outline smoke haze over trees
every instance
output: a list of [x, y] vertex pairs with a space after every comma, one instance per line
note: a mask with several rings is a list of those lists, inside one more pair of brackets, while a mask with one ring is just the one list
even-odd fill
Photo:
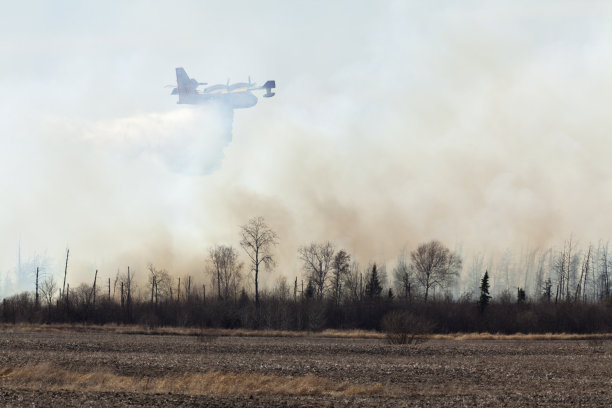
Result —
[[[533, 300], [542, 292], [552, 301], [586, 299], [589, 303], [609, 292], [607, 242], [612, 222], [604, 216], [612, 203], [608, 146], [612, 118], [608, 113], [612, 82], [611, 5], [596, 1], [586, 8], [570, 1], [528, 6], [509, 1], [484, 6], [457, 5], [455, 2], [372, 2], [371, 5], [335, 1], [323, 11], [318, 6], [269, 3], [257, 10], [233, 5], [201, 6], [197, 1], [176, 6], [150, 5], [145, 11], [131, 5], [74, 5], [66, 2], [35, 6], [15, 2], [0, 19], [6, 64], [0, 68], [2, 131], [0, 139], [2, 210], [0, 210], [0, 295], [10, 296], [22, 290], [32, 291], [33, 274], [39, 265], [42, 283], [52, 277], [61, 287], [66, 246], [72, 248], [68, 276], [75, 295], [80, 282], [92, 283], [96, 269], [118, 298], [122, 282], [127, 287], [127, 264], [150, 298], [148, 265], [168, 271], [176, 297], [178, 278], [192, 277], [192, 291], [206, 284], [209, 298], [219, 288], [204, 274], [208, 251], [217, 244], [240, 249], [235, 227], [261, 214], [281, 238], [274, 271], [262, 274], [262, 289], [271, 291], [282, 276], [291, 284], [304, 268], [298, 247], [330, 242], [351, 256], [342, 286], [331, 283], [335, 269], [326, 272], [326, 296], [339, 287], [343, 297], [358, 298], [366, 283], [359, 275], [372, 264], [389, 271], [385, 288], [393, 287], [396, 298], [420, 296], [417, 277], [406, 269], [409, 255], [419, 244], [437, 239], [463, 258], [463, 269], [450, 291], [456, 299], [471, 291], [474, 300], [484, 271], [489, 269], [492, 297], [507, 292], [514, 296], [519, 287]], [[183, 65], [199, 80], [275, 79], [280, 88], [271, 102], [234, 115], [233, 141], [224, 139], [223, 123], [212, 111], [178, 106], [163, 86], [174, 81], [174, 67]], [[211, 163], [219, 169], [209, 175], [202, 175], [193, 169]], [[171, 30], [150, 30], [171, 21], [184, 21]], [[231, 15], [234, 30], [224, 30], [226, 16]], [[407, 262], [403, 267], [396, 259], [404, 251]]]
[[[20, 293], [3, 299], [0, 308], [0, 320], [7, 323], [25, 322], [116, 323], [138, 324], [154, 327], [159, 325], [296, 330], [321, 330], [326, 328], [392, 330], [418, 323], [424, 330], [440, 332], [490, 331], [503, 332], [600, 332], [612, 330], [612, 299], [609, 289], [607, 246], [591, 246], [582, 251], [570, 238], [561, 251], [529, 251], [526, 259], [519, 258], [521, 267], [514, 271], [505, 257], [497, 269], [486, 270], [478, 287], [471, 287], [457, 296], [461, 256], [436, 240], [420, 244], [410, 252], [409, 260], [402, 252], [394, 268], [393, 282], [387, 280], [385, 267], [372, 262], [363, 267], [351, 261], [352, 255], [328, 241], [301, 246], [295, 256], [303, 263], [303, 271], [290, 287], [285, 277], [281, 277], [271, 289], [260, 288], [258, 282], [262, 273], [269, 273], [274, 265], [275, 249], [282, 242], [263, 217], [254, 217], [238, 228], [242, 247], [249, 258], [250, 272], [247, 277], [242, 274], [243, 265], [235, 248], [221, 244], [208, 249], [207, 269], [199, 276], [173, 277], [168, 271], [148, 264], [146, 281], [136, 278], [138, 272], [128, 267], [115, 275], [111, 289], [111, 277], [104, 278], [95, 272], [92, 285], [83, 282], [75, 283], [69, 274], [67, 249], [65, 274], [68, 280], [61, 290], [52, 276], [46, 276], [40, 285], [38, 269], [33, 291]], [[498, 277], [506, 286], [513, 282], [518, 272], [525, 273], [524, 284], [535, 284], [528, 292], [524, 287], [506, 287], [490, 296], [490, 277]], [[530, 270], [520, 269], [536, 259], [538, 265]]]

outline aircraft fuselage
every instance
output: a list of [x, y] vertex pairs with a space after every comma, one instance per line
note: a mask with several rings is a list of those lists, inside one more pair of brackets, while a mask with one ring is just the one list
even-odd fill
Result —
[[236, 109], [249, 108], [257, 104], [258, 99], [254, 94], [249, 91], [242, 92], [237, 92], [225, 94], [206, 94], [206, 92], [199, 94], [184, 94], [179, 96], [178, 104], [198, 104], [217, 103], [221, 103]]
[[254, 90], [264, 90], [267, 92], [263, 96], [267, 98], [276, 95], [271, 91], [276, 86], [274, 80], [267, 81], [263, 86], [258, 86], [251, 82], [249, 77], [249, 82], [240, 82], [229, 85], [229, 81], [225, 86], [221, 84], [210, 86], [202, 90], [198, 89], [200, 85], [208, 85], [189, 77], [183, 68], [176, 68], [177, 85], [172, 91], [171, 95], [178, 95], [179, 99], [177, 103], [182, 104], [206, 104], [210, 103], [221, 104], [232, 109], [236, 109], [249, 108], [257, 104], [258, 98], [251, 92]]

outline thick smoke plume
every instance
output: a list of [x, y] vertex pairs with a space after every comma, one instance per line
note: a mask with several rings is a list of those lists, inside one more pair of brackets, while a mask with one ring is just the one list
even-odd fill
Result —
[[[260, 62], [279, 83], [276, 97], [234, 115], [233, 140], [228, 144], [226, 122], [204, 109], [173, 106], [141, 112], [75, 115], [39, 107], [25, 118], [10, 120], [0, 146], [2, 192], [0, 273], [13, 282], [19, 241], [25, 258], [46, 253], [50, 272], [60, 276], [66, 245], [71, 248], [73, 280], [89, 279], [96, 268], [109, 277], [129, 265], [142, 276], [149, 261], [178, 275], [202, 275], [207, 248], [218, 243], [238, 245], [238, 227], [253, 216], [263, 216], [280, 237], [278, 267], [269, 277], [300, 275], [297, 248], [312, 241], [330, 240], [352, 253], [363, 264], [371, 260], [390, 263], [404, 250], [433, 237], [462, 250], [468, 264], [472, 253], [502, 254], [511, 251], [560, 245], [571, 234], [584, 244], [609, 237], [612, 225], [606, 214], [612, 203], [609, 131], [612, 121], [608, 111], [612, 90], [612, 59], [607, 5], [588, 13], [567, 3], [552, 3], [538, 8], [509, 4], [472, 9], [467, 6], [439, 6], [431, 9], [418, 2], [393, 2], [377, 7], [376, 12], [355, 10], [359, 17], [352, 23], [341, 17], [349, 8], [329, 11], [351, 36], [331, 33], [332, 21], [321, 21], [329, 41], [301, 38], [290, 14], [276, 26], [300, 38], [293, 41], [276, 39], [266, 46], [275, 49], [275, 61]], [[239, 36], [227, 40], [243, 45]], [[300, 54], [294, 51], [296, 40], [301, 45]]]

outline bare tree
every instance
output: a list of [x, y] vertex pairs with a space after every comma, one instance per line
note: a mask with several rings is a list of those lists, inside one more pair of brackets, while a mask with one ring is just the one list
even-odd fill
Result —
[[127, 273], [122, 273], [118, 271], [116, 277], [115, 284], [119, 283], [120, 291], [120, 302], [122, 309], [125, 307], [128, 320], [131, 320], [132, 314], [132, 294], [137, 290], [137, 286], [134, 278], [134, 274], [135, 273], [131, 272], [129, 265], [127, 268]]
[[585, 304], [587, 300], [587, 282], [589, 273], [592, 268], [592, 252], [593, 250], [592, 245], [589, 245], [588, 250], [582, 262], [580, 275], [576, 284], [575, 292], [574, 297], [574, 301], [582, 300]]
[[96, 287], [98, 271], [96, 268], [94, 279], [92, 290], [93, 304], [95, 307], [96, 299], [97, 285]]
[[35, 290], [35, 307], [38, 308], [39, 306], [39, 267], [37, 267], [36, 270]]
[[63, 283], [62, 292], [62, 297], [64, 296], [66, 287], [66, 280], [68, 263], [69, 255], [69, 249], [67, 249], [66, 253], [65, 270]]
[[126, 302], [127, 306], [128, 318], [131, 319], [132, 301], [132, 295], [131, 295], [133, 288], [133, 274], [132, 276], [130, 272], [130, 268], [128, 265], [127, 270], [127, 277], [126, 281], [127, 293]]
[[485, 269], [484, 265], [485, 259], [481, 253], [476, 253], [472, 258], [469, 266], [467, 272], [466, 282], [465, 287], [469, 293], [479, 287], [481, 283], [481, 278]]
[[313, 243], [308, 246], [300, 247], [298, 250], [299, 258], [303, 261], [306, 274], [315, 286], [316, 294], [320, 300], [323, 296], [328, 274], [331, 270], [335, 251], [333, 244], [329, 241], [321, 244]]
[[[117, 284], [119, 281], [120, 276], [119, 275], [120, 273], [118, 269], [116, 276], [114, 280], [113, 287], [113, 299], [115, 298], [115, 294], [117, 286]], [[121, 302], [123, 302], [123, 299], [121, 299]]]
[[[538, 248], [527, 248], [522, 249], [520, 253], [520, 259], [516, 269], [515, 267], [515, 283], [517, 282], [520, 287], [522, 285], [521, 289], [528, 290], [530, 284], [537, 272], [537, 268]], [[518, 275], [522, 272], [523, 274], [521, 283], [521, 276]]]
[[53, 276], [48, 276], [41, 284], [40, 289], [43, 299], [47, 302], [47, 307], [49, 310], [52, 304], [54, 296], [58, 288]]
[[290, 291], [291, 291], [289, 284], [287, 282], [287, 278], [284, 276], [282, 276], [277, 279], [277, 281], [276, 285], [273, 291], [273, 295], [278, 299], [282, 301], [284, 301], [288, 299], [290, 295]]
[[566, 270], [566, 265], [570, 262], [567, 260], [566, 243], [563, 249], [558, 255], [555, 259], [554, 268], [556, 272], [557, 276], [557, 286], [555, 296], [555, 303], [558, 301], [560, 296], [563, 297], [564, 289], [567, 281]]
[[598, 246], [597, 255], [596, 259], [598, 264], [598, 272], [597, 283], [595, 300], [602, 300], [607, 298], [610, 294], [609, 262], [608, 255], [609, 247], [609, 243], [607, 242], [604, 244], [600, 242]]
[[229, 299], [232, 297], [236, 297], [241, 278], [241, 272], [243, 265], [238, 259], [238, 252], [231, 246], [220, 245], [210, 249], [209, 254], [210, 267], [209, 272], [212, 278], [213, 287], [217, 286], [218, 296], [219, 299]]
[[221, 279], [222, 270], [224, 267], [224, 261], [225, 263], [223, 246], [216, 246], [209, 249], [209, 259], [210, 263], [207, 268], [208, 272], [211, 276], [212, 280], [212, 286], [213, 292], [215, 287], [217, 287], [218, 299], [222, 299], [221, 290], [221, 285], [222, 277]]
[[259, 293], [258, 280], [260, 267], [262, 264], [267, 268], [271, 268], [274, 264], [274, 259], [272, 251], [274, 247], [278, 244], [278, 236], [265, 222], [264, 217], [256, 217], [250, 219], [246, 224], [241, 226], [241, 240], [240, 244], [251, 260], [251, 266], [254, 273], [255, 287], [255, 296], [256, 308], [259, 309]]
[[73, 299], [73, 303], [77, 305], [84, 306], [88, 309], [92, 301], [93, 294], [92, 287], [85, 283], [81, 283], [80, 285], [75, 288], [71, 291], [71, 295]]
[[459, 274], [462, 263], [460, 256], [456, 253], [452, 252], [439, 241], [435, 240], [419, 245], [417, 249], [411, 252], [411, 263], [410, 267], [417, 281], [424, 290], [424, 301], [427, 302], [430, 289], [438, 287], [445, 288], [451, 284]]
[[398, 294], [407, 299], [411, 300], [411, 292], [413, 280], [412, 272], [408, 264], [407, 258], [405, 252], [402, 252], [399, 257], [396, 265], [393, 270], [396, 290]]
[[192, 285], [192, 280], [190, 275], [188, 275], [185, 280], [185, 278], [184, 277], [183, 283], [186, 300], [188, 301], [191, 299]]
[[550, 250], [545, 251], [539, 255], [537, 263], [535, 281], [535, 286], [534, 297], [537, 298], [541, 297], [545, 291], [545, 281], [546, 283], [545, 274], [547, 258], [549, 260], [552, 255], [552, 249], [548, 249]]
[[361, 271], [359, 265], [357, 261], [353, 261], [350, 265], [346, 275], [344, 277], [344, 286], [346, 289], [345, 293], [351, 301], [356, 301], [362, 298], [363, 292], [363, 280]]
[[172, 287], [172, 280], [167, 270], [163, 269], [157, 269], [151, 264], [149, 264], [148, 269], [150, 273], [149, 280], [150, 285], [151, 283], [151, 303], [159, 304], [160, 297], [162, 301], [170, 296]]
[[556, 299], [565, 297], [566, 301], [570, 301], [570, 293], [572, 273], [574, 269], [572, 266], [574, 259], [573, 250], [575, 250], [574, 244], [571, 235], [569, 240], [564, 243], [564, 247], [557, 260], [556, 266], [558, 277], [558, 291]]

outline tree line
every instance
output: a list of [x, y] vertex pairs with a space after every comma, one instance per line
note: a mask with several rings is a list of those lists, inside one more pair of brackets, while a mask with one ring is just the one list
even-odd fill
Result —
[[[435, 332], [481, 331], [504, 332], [602, 332], [612, 330], [612, 302], [609, 291], [607, 250], [590, 248], [579, 256], [570, 238], [557, 256], [540, 257], [537, 270], [540, 284], [530, 297], [523, 287], [501, 291], [496, 297], [490, 294], [491, 275], [487, 269], [475, 288], [458, 296], [452, 295], [464, 264], [461, 255], [435, 240], [423, 243], [408, 253], [400, 256], [389, 277], [386, 266], [373, 263], [361, 266], [346, 249], [338, 248], [330, 241], [312, 243], [299, 247], [297, 254], [304, 272], [290, 281], [281, 277], [272, 289], [261, 289], [261, 274], [269, 273], [275, 265], [275, 250], [280, 238], [262, 217], [255, 217], [240, 227], [240, 249], [229, 245], [216, 245], [208, 249], [208, 260], [205, 269], [206, 283], [197, 285], [193, 276], [174, 277], [166, 270], [149, 263], [146, 284], [137, 285], [130, 269], [104, 281], [99, 280], [97, 270], [91, 285], [83, 283], [72, 290], [66, 280], [69, 256], [67, 251], [62, 287], [51, 276], [39, 282], [38, 270], [33, 292], [25, 292], [3, 299], [0, 309], [0, 318], [5, 323], [28, 322], [54, 323], [58, 322], [103, 324], [107, 323], [207, 327], [295, 330], [348, 329], [381, 329], [396, 316], [404, 316], [406, 321]], [[544, 267], [548, 261], [550, 274], [544, 279]], [[241, 261], [241, 251], [247, 262]]]

